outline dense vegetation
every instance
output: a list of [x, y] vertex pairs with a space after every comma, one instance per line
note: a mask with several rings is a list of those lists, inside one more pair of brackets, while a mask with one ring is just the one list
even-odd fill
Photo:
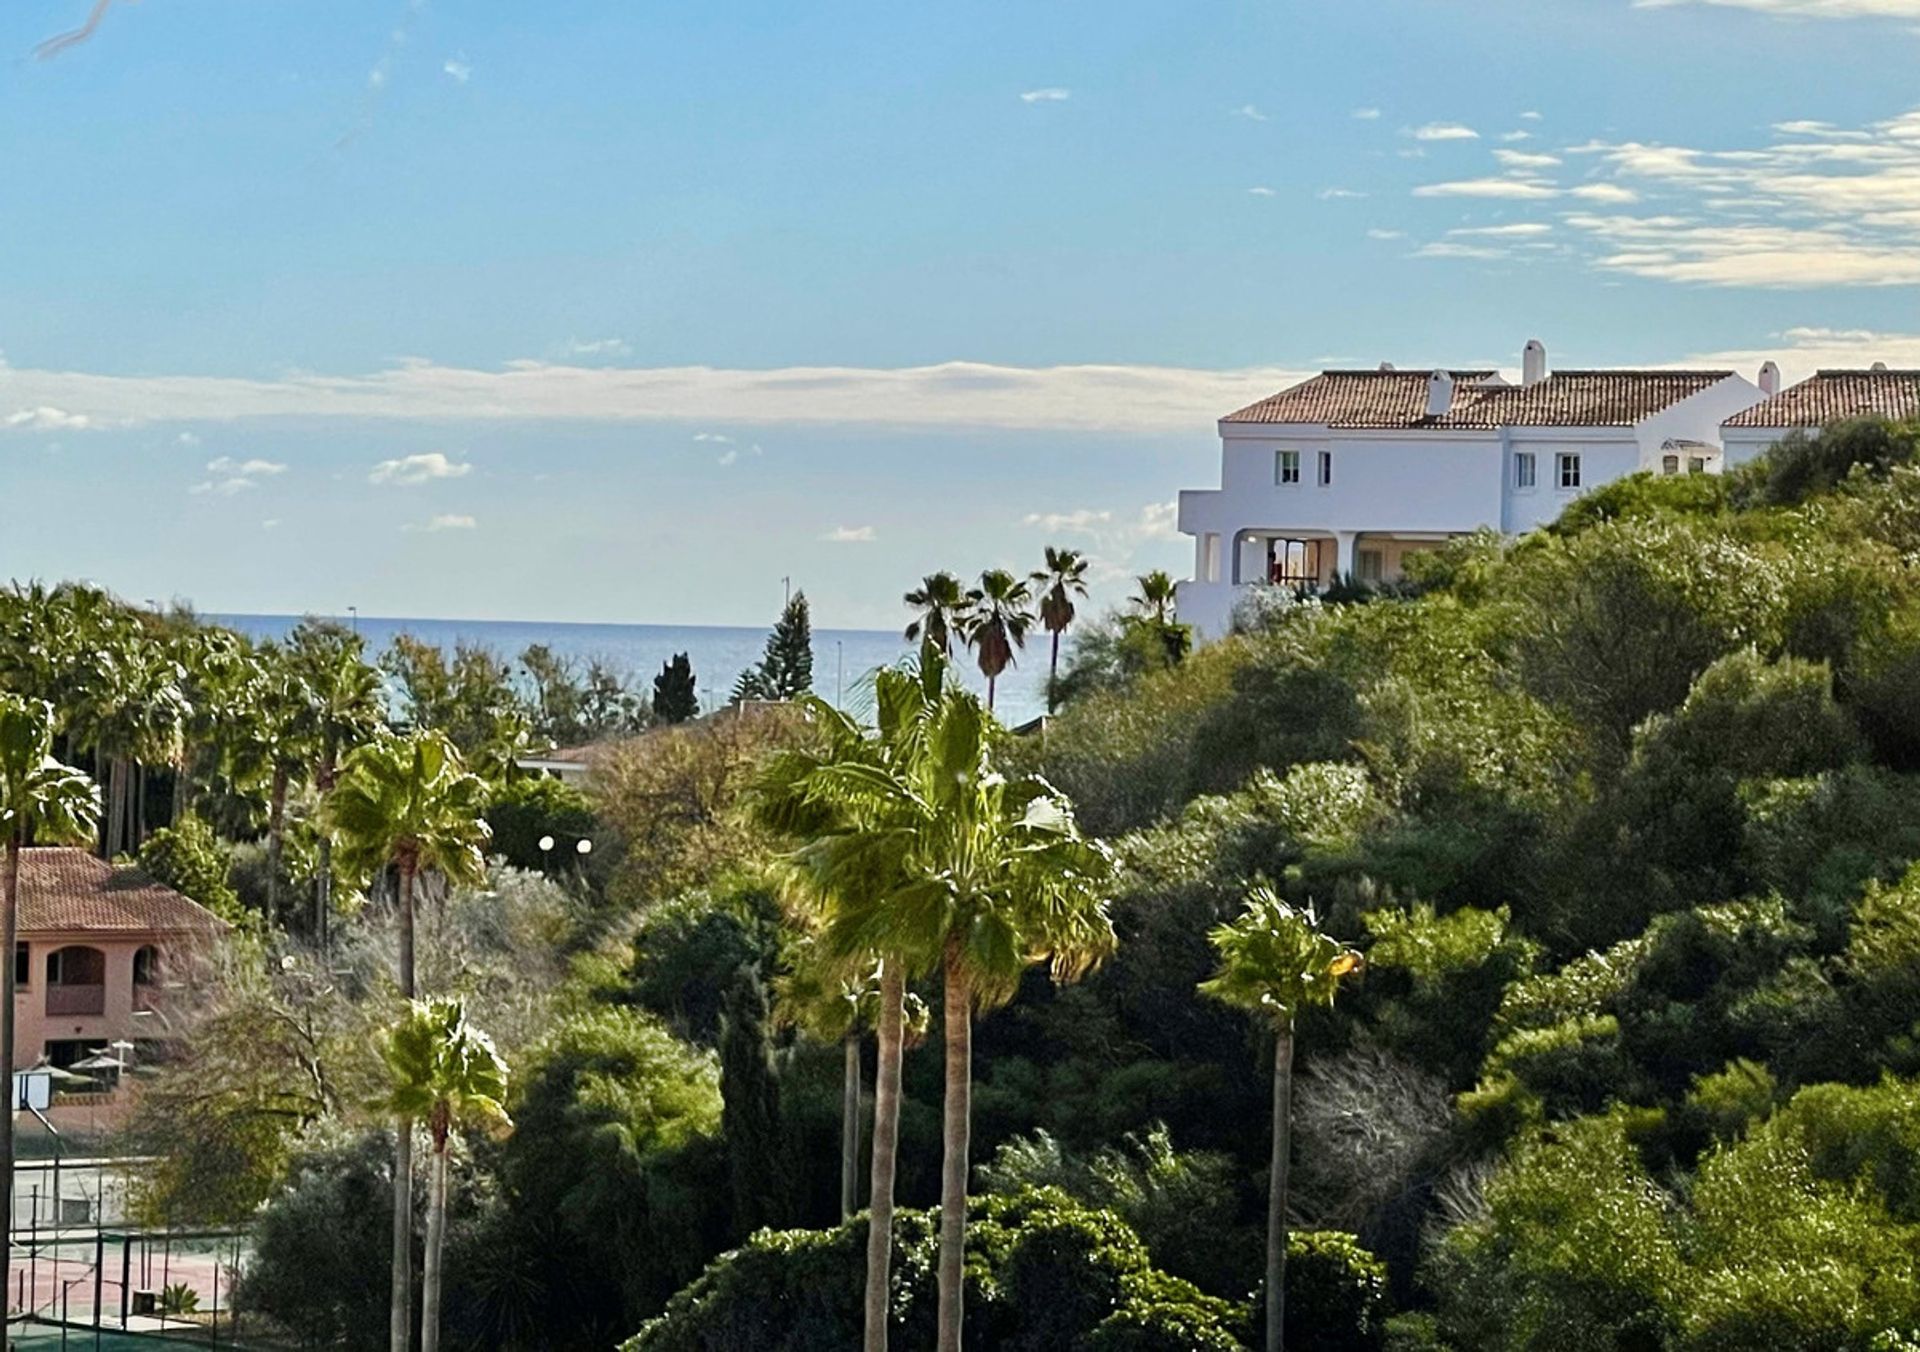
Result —
[[[1043, 775], [1112, 854], [1112, 952], [1069, 985], [1029, 969], [973, 1021], [968, 1346], [1175, 1349], [1251, 1346], [1262, 1324], [1263, 1216], [1276, 1029], [1198, 988], [1221, 970], [1210, 936], [1262, 888], [1366, 956], [1332, 1006], [1298, 1009], [1286, 1295], [1297, 1347], [1422, 1349], [1859, 1349], [1920, 1347], [1920, 429], [1862, 421], [1781, 447], [1728, 477], [1634, 478], [1592, 492], [1535, 535], [1454, 542], [1388, 595], [1345, 586], [1333, 597], [1260, 596], [1239, 634], [1192, 652], [1153, 587], [1128, 615], [1052, 629], [1039, 580], [929, 578], [910, 598], [923, 636], [959, 646], [978, 602], [997, 618], [983, 666], [1021, 651], [1016, 613], [1038, 598], [1048, 632], [1066, 631], [1059, 714], [1035, 737], [998, 736], [990, 760], [1012, 783]], [[797, 1349], [854, 1345], [862, 1314], [864, 1217], [843, 1217], [847, 1048], [869, 1087], [875, 1047], [808, 1012], [810, 944], [762, 781], [770, 752], [818, 750], [818, 726], [775, 713], [660, 729], [611, 750], [588, 798], [516, 781], [488, 755], [489, 698], [421, 703], [490, 781], [497, 860], [486, 885], [435, 892], [421, 912], [421, 991], [463, 998], [509, 1065], [514, 1131], [450, 1135], [447, 1338], [459, 1346]], [[310, 1346], [385, 1343], [387, 1127], [364, 1106], [377, 1096], [365, 1048], [392, 1021], [392, 892], [345, 859], [324, 967], [311, 914], [317, 839], [312, 761], [290, 757], [276, 911], [238, 836], [265, 836], [274, 779], [233, 754], [182, 757], [195, 811], [147, 846], [148, 862], [202, 899], [258, 919], [185, 1045], [194, 1093], [163, 1072], [142, 1106], [143, 1147], [163, 1154], [142, 1199], [157, 1218], [258, 1220], [243, 1300]], [[897, 1346], [926, 1346], [935, 1316], [946, 1039], [937, 974], [914, 979], [928, 1012], [902, 1060], [891, 1298]], [[536, 849], [541, 835], [593, 841], [584, 869]], [[130, 745], [63, 728], [72, 760]], [[0, 684], [43, 694], [1, 653]]]

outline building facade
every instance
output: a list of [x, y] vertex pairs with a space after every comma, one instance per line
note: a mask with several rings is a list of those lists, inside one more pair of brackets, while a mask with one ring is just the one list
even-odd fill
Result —
[[196, 975], [226, 925], [197, 903], [131, 869], [118, 869], [81, 849], [31, 848], [22, 853], [15, 972], [15, 1070], [44, 1061], [64, 1069], [115, 1043], [152, 1046], [169, 1040], [169, 1007]]
[[1544, 347], [1528, 343], [1517, 384], [1492, 371], [1395, 370], [1329, 371], [1220, 419], [1222, 467], [1220, 488], [1182, 491], [1178, 504], [1178, 528], [1195, 539], [1194, 574], [1179, 586], [1178, 613], [1205, 640], [1227, 632], [1235, 605], [1251, 586], [1275, 585], [1315, 591], [1345, 577], [1377, 583], [1399, 578], [1407, 557], [1483, 527], [1519, 533], [1552, 520], [1581, 492], [1642, 469], [1660, 473], [1718, 472], [1723, 466], [1722, 423], [1778, 392], [1778, 371], [1769, 363], [1755, 383], [1727, 370], [1584, 370], [1548, 372]]

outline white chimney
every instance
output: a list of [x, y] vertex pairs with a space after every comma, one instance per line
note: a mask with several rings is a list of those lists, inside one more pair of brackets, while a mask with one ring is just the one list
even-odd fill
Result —
[[1888, 368], [1887, 364], [1883, 361], [1875, 361], [1871, 366], [1871, 370], [1875, 372], [1886, 372]]
[[1448, 371], [1436, 370], [1430, 374], [1427, 404], [1427, 414], [1434, 417], [1443, 416], [1450, 410], [1453, 397], [1454, 383], [1453, 379]]
[[1543, 343], [1537, 339], [1529, 339], [1523, 348], [1522, 371], [1522, 384], [1530, 386], [1545, 379], [1547, 375], [1547, 354]]
[[1760, 367], [1757, 384], [1764, 395], [1771, 397], [1779, 393], [1781, 380], [1779, 368], [1775, 362], [1768, 360]]
[[1382, 361], [1379, 365], [1378, 370], [1382, 373], [1387, 373], [1392, 372], [1396, 369], [1391, 361]]

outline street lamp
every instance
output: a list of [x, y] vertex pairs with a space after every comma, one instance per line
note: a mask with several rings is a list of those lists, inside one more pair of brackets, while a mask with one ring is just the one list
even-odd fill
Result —
[[591, 853], [593, 847], [590, 839], [582, 838], [577, 842], [576, 851], [583, 858]]
[[551, 834], [540, 837], [537, 843], [543, 857], [543, 872], [550, 872], [550, 856], [555, 844], [554, 838]]

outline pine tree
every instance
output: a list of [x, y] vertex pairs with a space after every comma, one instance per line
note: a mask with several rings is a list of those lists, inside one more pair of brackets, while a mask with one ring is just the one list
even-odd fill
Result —
[[813, 660], [811, 641], [810, 609], [804, 591], [796, 591], [788, 602], [767, 642], [762, 668], [773, 699], [792, 699], [811, 691]]
[[662, 672], [655, 678], [652, 705], [655, 715], [664, 723], [680, 723], [696, 717], [700, 711], [695, 676], [687, 653], [679, 653], [663, 666]]
[[811, 643], [810, 608], [802, 590], [793, 594], [768, 638], [761, 662], [743, 671], [737, 681], [731, 697], [735, 704], [747, 699], [781, 700], [794, 699], [811, 691], [813, 658]]

